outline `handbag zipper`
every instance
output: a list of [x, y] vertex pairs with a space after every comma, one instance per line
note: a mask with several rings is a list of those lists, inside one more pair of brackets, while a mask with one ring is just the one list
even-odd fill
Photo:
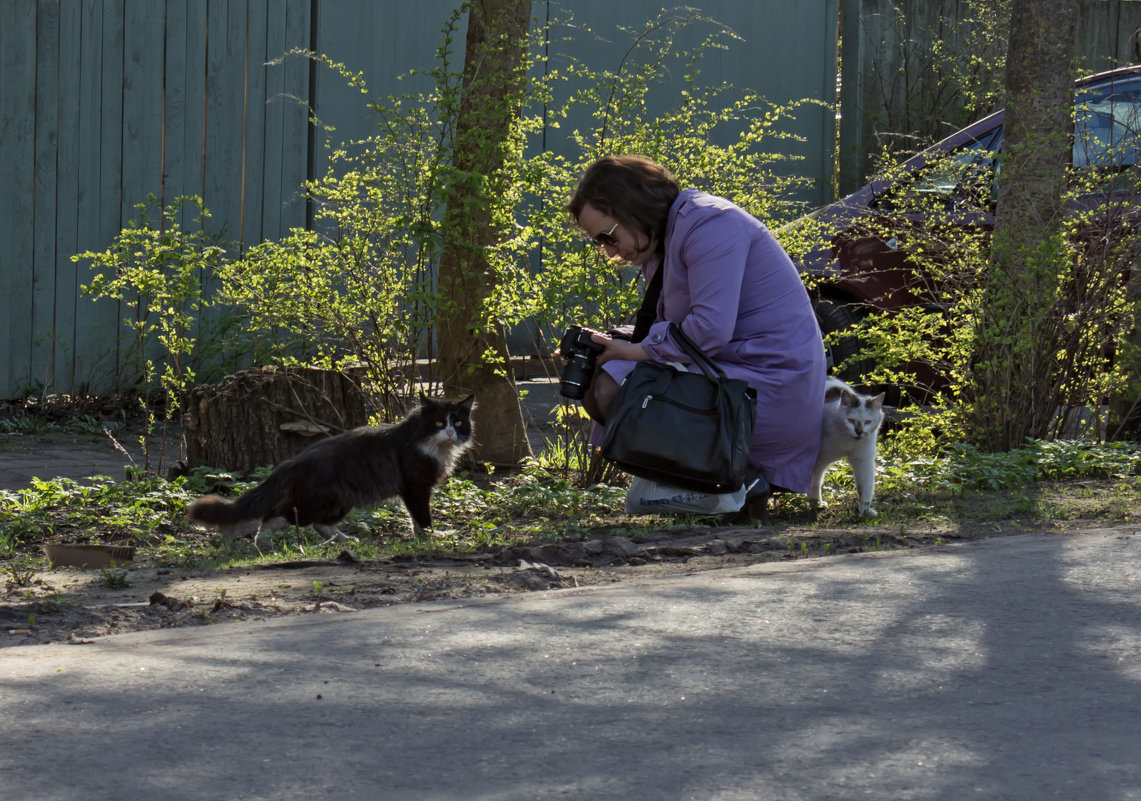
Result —
[[649, 394], [645, 396], [641, 407], [643, 410], [646, 409], [649, 402], [653, 396]]

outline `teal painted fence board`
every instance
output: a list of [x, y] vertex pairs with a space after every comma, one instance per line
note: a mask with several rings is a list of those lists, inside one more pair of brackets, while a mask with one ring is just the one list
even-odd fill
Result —
[[76, 264], [59, 260], [58, 256], [77, 252], [78, 209], [80, 186], [79, 177], [80, 167], [79, 152], [82, 139], [80, 94], [83, 14], [79, 12], [60, 15], [59, 48], [58, 140], [54, 255], [52, 267], [53, 279], [52, 334], [49, 341], [51, 382], [71, 386], [74, 379], [72, 372], [74, 360], [70, 358], [76, 339], [75, 313], [78, 301], [79, 287]]
[[[275, 69], [283, 73], [284, 91], [282, 95], [269, 99], [268, 104], [281, 107], [283, 118], [282, 153], [279, 166], [279, 184], [282, 192], [281, 203], [277, 210], [277, 226], [273, 232], [268, 228], [263, 232], [265, 239], [287, 232], [289, 228], [304, 225], [306, 220], [306, 205], [301, 187], [308, 174], [310, 73], [309, 64], [294, 57]], [[286, 0], [286, 46], [275, 52], [283, 53], [295, 47], [309, 48], [311, 44], [312, 8], [308, 0]]]
[[[103, 249], [126, 222], [122, 212], [124, 196], [123, 177], [123, 87], [125, 66], [124, 51], [124, 0], [107, 0], [103, 5], [103, 42], [98, 61], [84, 65], [88, 69], [98, 69], [101, 74], [101, 103], [97, 116], [90, 120], [98, 134], [101, 157], [100, 194], [98, 226], [90, 241], [81, 243], [80, 252]], [[92, 365], [90, 372], [93, 391], [100, 392], [116, 386], [123, 356], [118, 346], [123, 311], [117, 304], [88, 302], [87, 307], [96, 311], [97, 321], [88, 332], [89, 345], [83, 354]], [[67, 392], [63, 387], [54, 391]]]
[[20, 0], [0, 0], [0, 71], [0, 146], [4, 155], [0, 197], [0, 295], [5, 307], [0, 316], [0, 387], [9, 393], [23, 391], [29, 374], [32, 321], [30, 304], [35, 222], [34, 211], [36, 94], [35, 90], [36, 56], [35, 37], [27, 34], [35, 31], [36, 6]]
[[[123, 17], [122, 148], [120, 215], [121, 227], [137, 216], [136, 206], [152, 194], [164, 197], [163, 149], [164, 145], [163, 114], [163, 92], [165, 3], [157, 3], [152, 0], [124, 0]], [[127, 390], [139, 374], [142, 355], [132, 346], [135, 338], [124, 325], [114, 326], [115, 336], [114, 348], [119, 355], [111, 388], [117, 392]], [[143, 321], [146, 310], [128, 304], [119, 314], [134, 321]]]
[[[103, 67], [102, 63], [105, 4], [96, 0], [84, 0], [82, 4], [80, 38], [77, 50], [79, 57], [79, 94], [77, 128], [78, 135], [78, 188], [74, 212], [76, 239], [73, 253], [101, 247], [105, 238], [101, 226], [102, 182], [107, 168], [102, 159], [101, 137], [103, 116], [106, 112], [102, 102]], [[80, 287], [90, 281], [90, 267], [74, 263], [69, 263], [74, 279], [74, 322], [71, 333], [72, 354], [68, 354], [67, 374], [70, 380], [65, 386], [76, 393], [85, 394], [94, 381], [91, 372], [95, 367], [95, 360], [89, 358], [82, 361], [70, 357], [79, 349], [78, 343], [97, 338], [92, 334], [100, 327], [109, 328], [114, 325], [113, 309], [106, 309], [93, 303], [81, 293]]]
[[213, 215], [212, 224], [228, 239], [239, 240], [241, 233], [241, 174], [244, 56], [244, 18], [238, 17], [239, 2], [221, 2], [220, 13], [212, 14], [209, 20], [206, 72], [206, 110], [204, 152], [205, 203]]
[[268, 17], [268, 3], [264, 0], [251, 0], [247, 6], [246, 43], [244, 58], [246, 79], [243, 105], [244, 109], [255, 109], [256, 113], [246, 113], [243, 140], [242, 227], [241, 240], [245, 246], [261, 241], [264, 194], [263, 190], [265, 167], [264, 159], [266, 131], [264, 97], [266, 84], [267, 34], [265, 23]]
[[[292, 189], [284, 184], [281, 165], [285, 136], [285, 74], [281, 67], [265, 69], [261, 96], [253, 99], [261, 104], [264, 114], [264, 143], [260, 153], [262, 178], [260, 189], [262, 208], [258, 230], [251, 233], [251, 239], [265, 239], [267, 227], [271, 230], [280, 230], [284, 199]], [[287, 10], [285, 0], [269, 0], [264, 23], [265, 52], [268, 61], [287, 49]]]
[[200, 124], [195, 125], [200, 116], [201, 102], [195, 104], [192, 99], [195, 82], [191, 65], [195, 51], [204, 47], [204, 39], [188, 36], [188, 11], [191, 4], [188, 0], [167, 0], [164, 23], [166, 45], [163, 52], [162, 165], [164, 188], [168, 185], [181, 194], [196, 194], [193, 165], [196, 140], [200, 139]]
[[35, 178], [33, 189], [33, 211], [35, 220], [31, 282], [31, 337], [29, 352], [32, 367], [31, 380], [39, 384], [53, 381], [52, 342], [55, 336], [54, 302], [56, 271], [55, 233], [57, 221], [57, 177], [59, 166], [60, 91], [59, 2], [45, 0], [37, 21], [36, 42], [36, 86], [44, 85], [46, 89], [36, 93]]

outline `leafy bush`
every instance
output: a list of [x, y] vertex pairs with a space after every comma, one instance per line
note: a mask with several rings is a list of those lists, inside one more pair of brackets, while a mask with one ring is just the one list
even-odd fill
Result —
[[[701, 57], [727, 46], [733, 35], [709, 19], [692, 14], [664, 14], [636, 35], [616, 70], [599, 70], [572, 59], [565, 69], [532, 70], [527, 107], [519, 128], [522, 145], [495, 180], [517, 192], [516, 235], [499, 244], [491, 258], [498, 280], [486, 314], [507, 324], [535, 323], [541, 331], [559, 333], [569, 323], [602, 325], [627, 319], [637, 305], [637, 284], [630, 272], [616, 269], [568, 228], [563, 206], [586, 163], [603, 153], [636, 151], [670, 164], [683, 183], [727, 195], [754, 213], [770, 219], [792, 213], [785, 196], [799, 183], [786, 167], [790, 157], [774, 155], [773, 141], [790, 137], [781, 127], [798, 105], [772, 106], [754, 93], [727, 86], [701, 88], [697, 82]], [[444, 233], [439, 228], [447, 181], [461, 178], [450, 171], [453, 126], [458, 109], [460, 76], [450, 61], [459, 17], [452, 15], [431, 74], [435, 85], [429, 93], [372, 99], [362, 76], [322, 55], [295, 51], [338, 73], [367, 98], [367, 109], [378, 119], [376, 135], [332, 148], [327, 176], [309, 183], [308, 192], [316, 207], [316, 231], [294, 231], [289, 238], [255, 247], [244, 258], [223, 266], [223, 298], [245, 316], [247, 332], [273, 343], [279, 359], [326, 362], [364, 361], [377, 387], [395, 393], [391, 368], [431, 354], [431, 339], [439, 309], [433, 279]], [[676, 106], [655, 117], [647, 110], [647, 93], [680, 64], [689, 87]], [[586, 114], [591, 126], [569, 133], [571, 156], [537, 148], [540, 131]], [[701, 24], [715, 30], [694, 52], [678, 52], [673, 45], [679, 32]], [[538, 40], [530, 58], [540, 60]]]
[[204, 230], [209, 213], [198, 196], [180, 196], [164, 209], [158, 209], [155, 195], [149, 195], [146, 202], [136, 205], [137, 217], [115, 237], [109, 248], [100, 252], [89, 251], [72, 256], [73, 261], [90, 261], [95, 274], [83, 291], [95, 298], [116, 301], [128, 314], [122, 321], [131, 334], [122, 358], [129, 386], [115, 388], [117, 392], [136, 394], [149, 424], [140, 438], [146, 469], [151, 469], [151, 436], [158, 413], [169, 423], [180, 410], [186, 391], [196, 382], [196, 367], [214, 359], [213, 337], [203, 329], [204, 284], [221, 262], [224, 252], [217, 238]]

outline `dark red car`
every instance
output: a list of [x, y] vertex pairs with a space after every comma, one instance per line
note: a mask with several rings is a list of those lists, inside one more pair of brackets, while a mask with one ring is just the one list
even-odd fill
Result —
[[[799, 258], [802, 273], [810, 277], [817, 316], [824, 334], [849, 327], [870, 310], [897, 312], [907, 307], [940, 308], [948, 303], [948, 294], [929, 273], [917, 269], [913, 243], [930, 241], [931, 219], [938, 215], [941, 236], [950, 243], [967, 239], [967, 233], [989, 233], [993, 228], [996, 193], [994, 187], [1002, 141], [1004, 112], [1000, 110], [958, 131], [855, 192], [790, 224], [801, 227], [811, 222], [824, 226], [826, 243]], [[1076, 168], [1094, 168], [1108, 175], [1135, 171], [1141, 146], [1141, 66], [1130, 66], [1085, 77], [1076, 82], [1073, 163]], [[860, 348], [854, 337], [830, 344], [830, 358], [838, 365]], [[1080, 205], [1106, 204], [1106, 183], [1096, 188], [1100, 195], [1079, 200]], [[842, 376], [859, 382], [861, 365], [849, 363]]]

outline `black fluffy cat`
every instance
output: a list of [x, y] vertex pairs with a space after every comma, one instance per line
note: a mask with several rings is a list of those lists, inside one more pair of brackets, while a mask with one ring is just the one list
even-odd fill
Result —
[[288, 525], [311, 525], [330, 540], [342, 537], [336, 526], [353, 508], [372, 506], [398, 495], [409, 511], [417, 538], [431, 526], [430, 501], [433, 487], [449, 475], [459, 457], [471, 444], [473, 395], [457, 401], [431, 399], [421, 394], [421, 404], [398, 424], [361, 427], [317, 442], [277, 466], [261, 483], [232, 502], [216, 495], [204, 495], [188, 507], [189, 520], [217, 529], [229, 538], [269, 531]]

